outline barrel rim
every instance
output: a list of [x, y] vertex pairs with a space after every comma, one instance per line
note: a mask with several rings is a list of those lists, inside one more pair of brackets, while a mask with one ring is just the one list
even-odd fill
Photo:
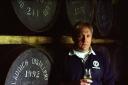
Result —
[[[20, 56], [27, 52], [31, 50], [35, 50], [39, 52], [44, 54], [50, 63], [51, 67], [52, 66], [53, 62], [53, 59], [49, 56], [51, 55], [47, 53], [49, 52], [45, 51], [46, 50], [42, 48], [32, 47], [29, 48], [28, 46], [27, 48], [24, 49], [26, 50], [22, 50], [13, 61], [7, 73], [6, 78], [4, 84], [5, 82], [5, 85], [8, 83], [9, 82], [7, 82], [10, 77], [9, 74], [13, 71], [11, 70], [15, 70], [11, 68], [14, 66], [16, 66], [16, 62], [20, 60], [18, 59], [21, 59], [22, 56]], [[49, 74], [50, 77], [51, 73], [51, 71]], [[51, 69], [53, 68], [49, 68]], [[16, 50], [16, 49], [15, 48], [15, 50]], [[24, 57], [24, 59], [25, 59], [25, 58]]]
[[60, 10], [61, 2], [60, 0], [56, 0], [55, 3], [56, 1], [56, 6], [54, 14], [52, 17], [52, 19], [45, 25], [39, 29], [36, 29], [30, 28], [29, 24], [24, 23], [24, 21], [20, 16], [18, 12], [17, 14], [16, 7], [14, 5], [14, 1], [17, 1], [15, 0], [11, 0], [11, 4], [13, 8], [13, 10], [16, 15], [18, 19], [19, 21], [20, 19], [21, 24], [22, 24], [30, 31], [34, 32], [41, 33], [45, 32], [50, 31], [51, 27], [52, 29], [53, 24], [55, 24], [57, 20], [57, 16], [58, 18], [57, 14], [58, 15]]

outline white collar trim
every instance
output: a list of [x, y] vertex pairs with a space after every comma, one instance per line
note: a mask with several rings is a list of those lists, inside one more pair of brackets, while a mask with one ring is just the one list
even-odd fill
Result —
[[[90, 50], [89, 54], [91, 54], [96, 55], [96, 54], [91, 47]], [[74, 49], [68, 52], [70, 53], [67, 55], [75, 55], [74, 50]]]

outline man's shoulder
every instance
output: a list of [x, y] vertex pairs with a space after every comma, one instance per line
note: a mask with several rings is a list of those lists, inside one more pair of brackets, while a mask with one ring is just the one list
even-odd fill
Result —
[[96, 55], [93, 55], [92, 53], [93, 59], [94, 59], [98, 60], [103, 61], [107, 59], [107, 56], [103, 53], [99, 51], [95, 50], [94, 51]]

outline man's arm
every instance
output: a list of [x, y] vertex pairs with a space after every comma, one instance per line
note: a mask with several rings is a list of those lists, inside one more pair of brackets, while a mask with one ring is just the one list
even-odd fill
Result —
[[104, 70], [103, 81], [103, 85], [115, 85], [115, 79], [114, 74], [112, 69], [111, 62], [106, 58], [108, 57], [104, 57]]

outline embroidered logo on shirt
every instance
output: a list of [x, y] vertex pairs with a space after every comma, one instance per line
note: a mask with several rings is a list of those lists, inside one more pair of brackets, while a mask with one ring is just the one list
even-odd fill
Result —
[[93, 62], [93, 67], [91, 68], [100, 69], [99, 64], [99, 62], [95, 60]]

